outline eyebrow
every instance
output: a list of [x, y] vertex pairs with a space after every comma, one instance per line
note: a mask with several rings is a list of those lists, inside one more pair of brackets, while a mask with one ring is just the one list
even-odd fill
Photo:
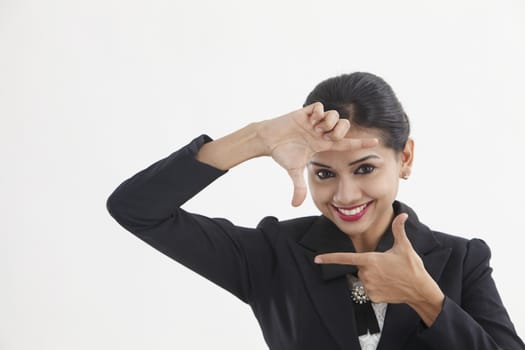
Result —
[[[368, 155], [353, 161], [348, 164], [348, 166], [352, 166], [356, 164], [367, 160], [373, 158], [380, 159], [380, 157], [376, 155]], [[321, 167], [328, 168], [332, 168], [328, 165], [327, 165], [313, 161], [310, 161], [309, 164], [314, 165]]]

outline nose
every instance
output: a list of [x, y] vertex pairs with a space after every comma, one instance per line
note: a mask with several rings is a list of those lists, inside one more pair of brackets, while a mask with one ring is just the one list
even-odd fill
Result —
[[361, 197], [361, 190], [357, 181], [346, 176], [340, 176], [336, 190], [333, 196], [333, 200], [336, 205], [343, 207], [352, 205], [356, 203]]

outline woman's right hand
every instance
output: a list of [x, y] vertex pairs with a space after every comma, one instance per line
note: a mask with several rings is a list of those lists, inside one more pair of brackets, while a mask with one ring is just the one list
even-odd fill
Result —
[[293, 207], [301, 205], [306, 197], [307, 187], [304, 178], [304, 170], [309, 160], [314, 153], [325, 151], [348, 151], [375, 146], [379, 142], [375, 139], [353, 139], [345, 137], [350, 128], [349, 120], [340, 118], [338, 112], [334, 110], [324, 111], [324, 106], [319, 101], [303, 108], [273, 119], [267, 120], [262, 123], [260, 130], [260, 136], [266, 148], [266, 155], [270, 156], [287, 171], [293, 182], [294, 190], [292, 202]]

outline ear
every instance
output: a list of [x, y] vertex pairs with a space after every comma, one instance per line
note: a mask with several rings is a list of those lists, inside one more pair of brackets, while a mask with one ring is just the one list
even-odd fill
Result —
[[401, 163], [400, 172], [399, 176], [404, 179], [408, 179], [411, 173], [412, 166], [414, 157], [414, 141], [412, 138], [408, 138], [408, 139], [404, 148], [400, 155], [401, 157]]

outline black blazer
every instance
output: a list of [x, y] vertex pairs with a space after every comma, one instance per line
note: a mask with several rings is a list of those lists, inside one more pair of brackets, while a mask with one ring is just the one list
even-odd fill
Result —
[[[345, 350], [360, 349], [355, 323], [353, 307], [344, 275], [350, 267], [341, 265], [318, 265], [312, 262], [317, 253], [335, 251], [353, 251], [351, 240], [323, 215], [280, 221], [273, 217], [264, 217], [256, 228], [239, 227], [222, 218], [211, 218], [187, 212], [179, 207], [225, 172], [198, 161], [194, 157], [201, 145], [212, 140], [203, 134], [186, 146], [153, 164], [122, 183], [107, 199], [107, 209], [116, 221], [129, 231], [158, 250], [217, 284], [250, 305], [262, 329], [266, 343], [272, 350], [320, 350]], [[482, 349], [525, 349], [502, 303], [491, 275], [490, 250], [481, 239], [469, 240], [433, 231], [418, 221], [416, 214], [404, 204], [395, 201], [394, 208], [397, 213], [408, 212], [407, 235], [431, 276], [435, 279], [446, 296], [442, 310], [432, 327], [426, 328], [416, 313], [407, 304], [389, 304], [378, 349], [445, 349], [449, 350]], [[393, 242], [392, 232], [386, 231], [377, 249], [383, 251], [391, 247]]]

